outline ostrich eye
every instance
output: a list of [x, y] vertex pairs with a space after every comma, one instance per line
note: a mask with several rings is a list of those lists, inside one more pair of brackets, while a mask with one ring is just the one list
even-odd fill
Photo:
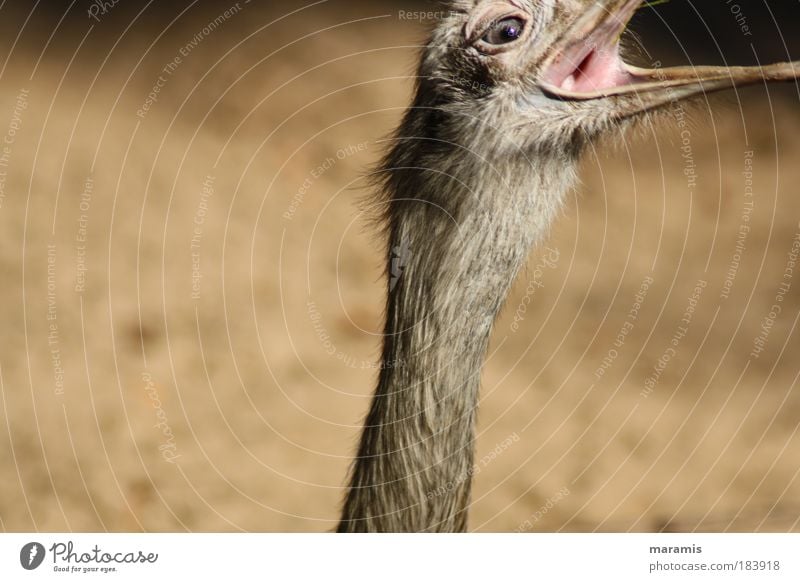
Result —
[[495, 22], [482, 38], [485, 43], [492, 45], [499, 45], [511, 43], [520, 37], [525, 27], [525, 22], [521, 19], [517, 17], [509, 17]]

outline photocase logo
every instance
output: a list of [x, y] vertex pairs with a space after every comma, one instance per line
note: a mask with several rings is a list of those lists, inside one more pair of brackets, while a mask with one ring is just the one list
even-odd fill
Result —
[[34, 541], [23, 546], [20, 553], [20, 562], [22, 567], [27, 570], [33, 570], [39, 567], [42, 563], [45, 557], [46, 552], [44, 546], [41, 544]]
[[411, 257], [411, 248], [407, 240], [403, 239], [399, 245], [395, 246], [392, 250], [392, 254], [390, 278], [390, 291], [393, 291], [400, 279]]

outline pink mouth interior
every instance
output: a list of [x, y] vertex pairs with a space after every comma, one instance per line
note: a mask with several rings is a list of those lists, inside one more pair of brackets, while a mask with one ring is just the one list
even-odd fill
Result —
[[588, 40], [577, 43], [565, 51], [551, 66], [545, 78], [546, 82], [565, 91], [576, 93], [594, 93], [629, 85], [635, 82], [635, 78], [625, 70], [623, 62], [619, 54], [619, 47], [616, 43], [606, 47], [600, 47]]

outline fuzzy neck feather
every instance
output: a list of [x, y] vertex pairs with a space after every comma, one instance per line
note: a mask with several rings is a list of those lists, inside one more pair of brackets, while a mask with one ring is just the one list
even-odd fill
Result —
[[[385, 162], [387, 202], [389, 289], [381, 370], [376, 391], [364, 428], [338, 532], [465, 532], [473, 468], [475, 423], [481, 370], [494, 321], [531, 246], [546, 231], [574, 177], [574, 159], [549, 159], [545, 156], [509, 155], [476, 157], [474, 148], [449, 148], [420, 155], [416, 138], [400, 138]], [[405, 123], [406, 135], [420, 135]]]

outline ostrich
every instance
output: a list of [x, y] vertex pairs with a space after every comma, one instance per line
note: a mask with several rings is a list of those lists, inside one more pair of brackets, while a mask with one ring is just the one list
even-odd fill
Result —
[[415, 96], [376, 175], [388, 243], [388, 295], [380, 374], [351, 474], [338, 532], [465, 532], [474, 452], [474, 436], [480, 373], [493, 323], [530, 248], [541, 240], [575, 180], [579, 156], [590, 142], [674, 101], [738, 85], [798, 78], [800, 62], [754, 67], [701, 67], [646, 69], [631, 67], [620, 59], [619, 37], [643, 0], [453, 0], [422, 54], [417, 76]]

